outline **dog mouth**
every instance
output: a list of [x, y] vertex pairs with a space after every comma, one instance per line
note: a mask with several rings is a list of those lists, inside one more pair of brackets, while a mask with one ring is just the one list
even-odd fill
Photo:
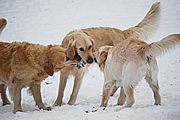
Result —
[[91, 64], [94, 62], [92, 61], [96, 61], [96, 60], [89, 56], [87, 60], [85, 61], [87, 62], [84, 61], [80, 55], [76, 52], [75, 59], [77, 62], [77, 68], [80, 68], [85, 67], [86, 63]]
[[[75, 58], [73, 58], [77, 61], [76, 66], [76, 67], [80, 69], [80, 68], [85, 67], [86, 62], [76, 53]], [[69, 59], [67, 56], [65, 61], [66, 63]]]
[[84, 61], [78, 53], [77, 52], [75, 58], [77, 62], [77, 68], [79, 68], [79, 69], [83, 67], [85, 67], [86, 62]]

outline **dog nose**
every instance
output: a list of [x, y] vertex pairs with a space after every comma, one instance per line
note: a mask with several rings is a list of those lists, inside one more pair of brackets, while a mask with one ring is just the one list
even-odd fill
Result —
[[93, 63], [93, 58], [92, 57], [88, 57], [87, 62], [88, 63], [90, 64]]

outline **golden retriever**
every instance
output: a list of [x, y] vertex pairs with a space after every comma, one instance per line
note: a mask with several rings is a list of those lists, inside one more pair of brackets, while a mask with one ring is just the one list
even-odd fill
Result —
[[64, 91], [67, 81], [68, 76], [70, 75], [74, 75], [74, 85], [72, 93], [68, 102], [69, 105], [74, 105], [78, 94], [81, 83], [86, 70], [91, 63], [93, 63], [94, 59], [93, 56], [93, 52], [97, 50], [100, 47], [106, 45], [115, 45], [120, 42], [130, 37], [136, 38], [140, 38], [145, 39], [151, 34], [155, 31], [158, 23], [160, 11], [160, 3], [158, 2], [153, 4], [149, 11], [141, 22], [137, 25], [126, 30], [122, 31], [118, 29], [114, 28], [106, 27], [102, 27], [90, 28], [78, 30], [73, 31], [67, 34], [63, 40], [62, 45], [67, 48], [67, 55], [69, 59], [74, 59], [74, 58], [78, 61], [84, 63], [78, 66], [79, 67], [83, 66], [83, 64], [89, 64], [84, 67], [80, 69], [74, 66], [75, 67], [68, 67], [64, 68], [61, 72], [59, 88], [57, 97], [55, 101], [54, 106], [59, 106], [62, 104], [62, 100], [64, 95]]
[[47, 110], [51, 110], [51, 108], [44, 105], [42, 101], [40, 90], [40, 82], [49, 76], [52, 76], [53, 74], [66, 66], [71, 64], [71, 62], [67, 61], [67, 63], [65, 62], [66, 58], [66, 49], [59, 45], [51, 45], [45, 46], [37, 44], [33, 44], [25, 42], [11, 42], [13, 43], [0, 42], [0, 81], [3, 82], [8, 85], [9, 91], [11, 96], [14, 104], [14, 112], [21, 111], [22, 111], [21, 104], [21, 89], [25, 87], [29, 87], [35, 101], [35, 102], [39, 108], [40, 109]]
[[145, 77], [146, 81], [148, 82], [154, 93], [155, 103], [155, 105], [160, 105], [161, 103], [161, 98], [159, 93], [158, 76], [158, 69], [157, 62], [155, 59], [156, 57], [161, 55], [168, 51], [170, 49], [177, 45], [180, 45], [180, 34], [173, 34], [166, 37], [160, 41], [149, 44], [139, 39], [130, 38], [124, 41], [122, 41], [116, 46], [106, 46], [100, 47], [98, 51], [95, 53], [95, 57], [100, 68], [103, 71], [104, 75], [104, 82], [102, 99], [101, 103], [101, 107], [105, 107], [108, 105], [108, 101], [111, 93], [114, 87], [115, 86], [119, 86], [123, 87], [123, 96], [124, 98], [119, 98], [118, 101], [119, 103], [121, 99], [125, 100], [125, 96], [126, 98], [126, 102], [123, 108], [126, 107], [131, 107], [134, 103], [135, 102], [134, 97], [134, 89], [135, 87], [141, 79]]
[[[0, 83], [0, 90], [1, 98], [4, 106], [5, 105], [10, 104], [9, 100], [8, 99], [6, 94], [6, 90], [7, 86], [4, 84]], [[0, 35], [1, 33], [7, 24], [7, 20], [4, 18], [0, 18]]]

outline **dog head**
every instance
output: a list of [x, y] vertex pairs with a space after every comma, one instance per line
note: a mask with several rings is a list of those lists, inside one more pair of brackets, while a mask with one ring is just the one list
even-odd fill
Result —
[[108, 54], [110, 48], [114, 46], [103, 46], [99, 48], [98, 51], [97, 51], [94, 53], [95, 59], [99, 66], [102, 71], [104, 70], [105, 64]]
[[81, 60], [85, 63], [89, 64], [93, 63], [94, 59], [93, 53], [94, 49], [93, 50], [94, 46], [94, 42], [92, 38], [85, 33], [81, 31], [75, 31], [71, 33], [64, 38], [68, 40], [64, 40], [67, 41], [68, 41], [67, 51], [66, 53], [68, 58], [74, 60], [72, 59], [76, 59], [79, 63]]
[[51, 77], [54, 73], [55, 72], [56, 72], [60, 70], [65, 67], [66, 56], [65, 51], [66, 51], [65, 48], [64, 48], [59, 45], [53, 45], [55, 46], [49, 45], [48, 48], [47, 54], [47, 58], [48, 58], [46, 63], [44, 67], [44, 69], [48, 75], [49, 74]]
[[0, 34], [4, 28], [7, 24], [7, 20], [3, 18], [1, 18], [0, 21]]

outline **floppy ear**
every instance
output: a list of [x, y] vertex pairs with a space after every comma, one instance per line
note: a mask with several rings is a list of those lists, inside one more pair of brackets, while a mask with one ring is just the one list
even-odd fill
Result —
[[76, 41], [73, 41], [69, 43], [66, 51], [66, 56], [71, 60], [73, 60], [75, 57], [75, 51], [76, 53], [75, 48], [75, 43], [74, 42]]
[[95, 43], [93, 39], [91, 39], [92, 45], [92, 52], [96, 52], [95, 51], [94, 47], [96, 46], [94, 46], [95, 44]]
[[[47, 53], [47, 61], [45, 62], [44, 69], [48, 75], [53, 76], [54, 72], [54, 67], [51, 61], [52, 61], [50, 56], [48, 56], [52, 53]], [[53, 46], [49, 46], [47, 47], [51, 47]]]
[[53, 76], [54, 72], [54, 67], [52, 63], [50, 61], [48, 57], [48, 60], [45, 65], [44, 68], [45, 71], [48, 75]]
[[107, 59], [108, 51], [102, 51], [99, 59], [99, 66], [102, 71], [104, 70], [106, 59]]
[[99, 61], [99, 66], [102, 71], [104, 70], [105, 64], [108, 54], [109, 50], [112, 46], [104, 46], [104, 47], [100, 54]]

